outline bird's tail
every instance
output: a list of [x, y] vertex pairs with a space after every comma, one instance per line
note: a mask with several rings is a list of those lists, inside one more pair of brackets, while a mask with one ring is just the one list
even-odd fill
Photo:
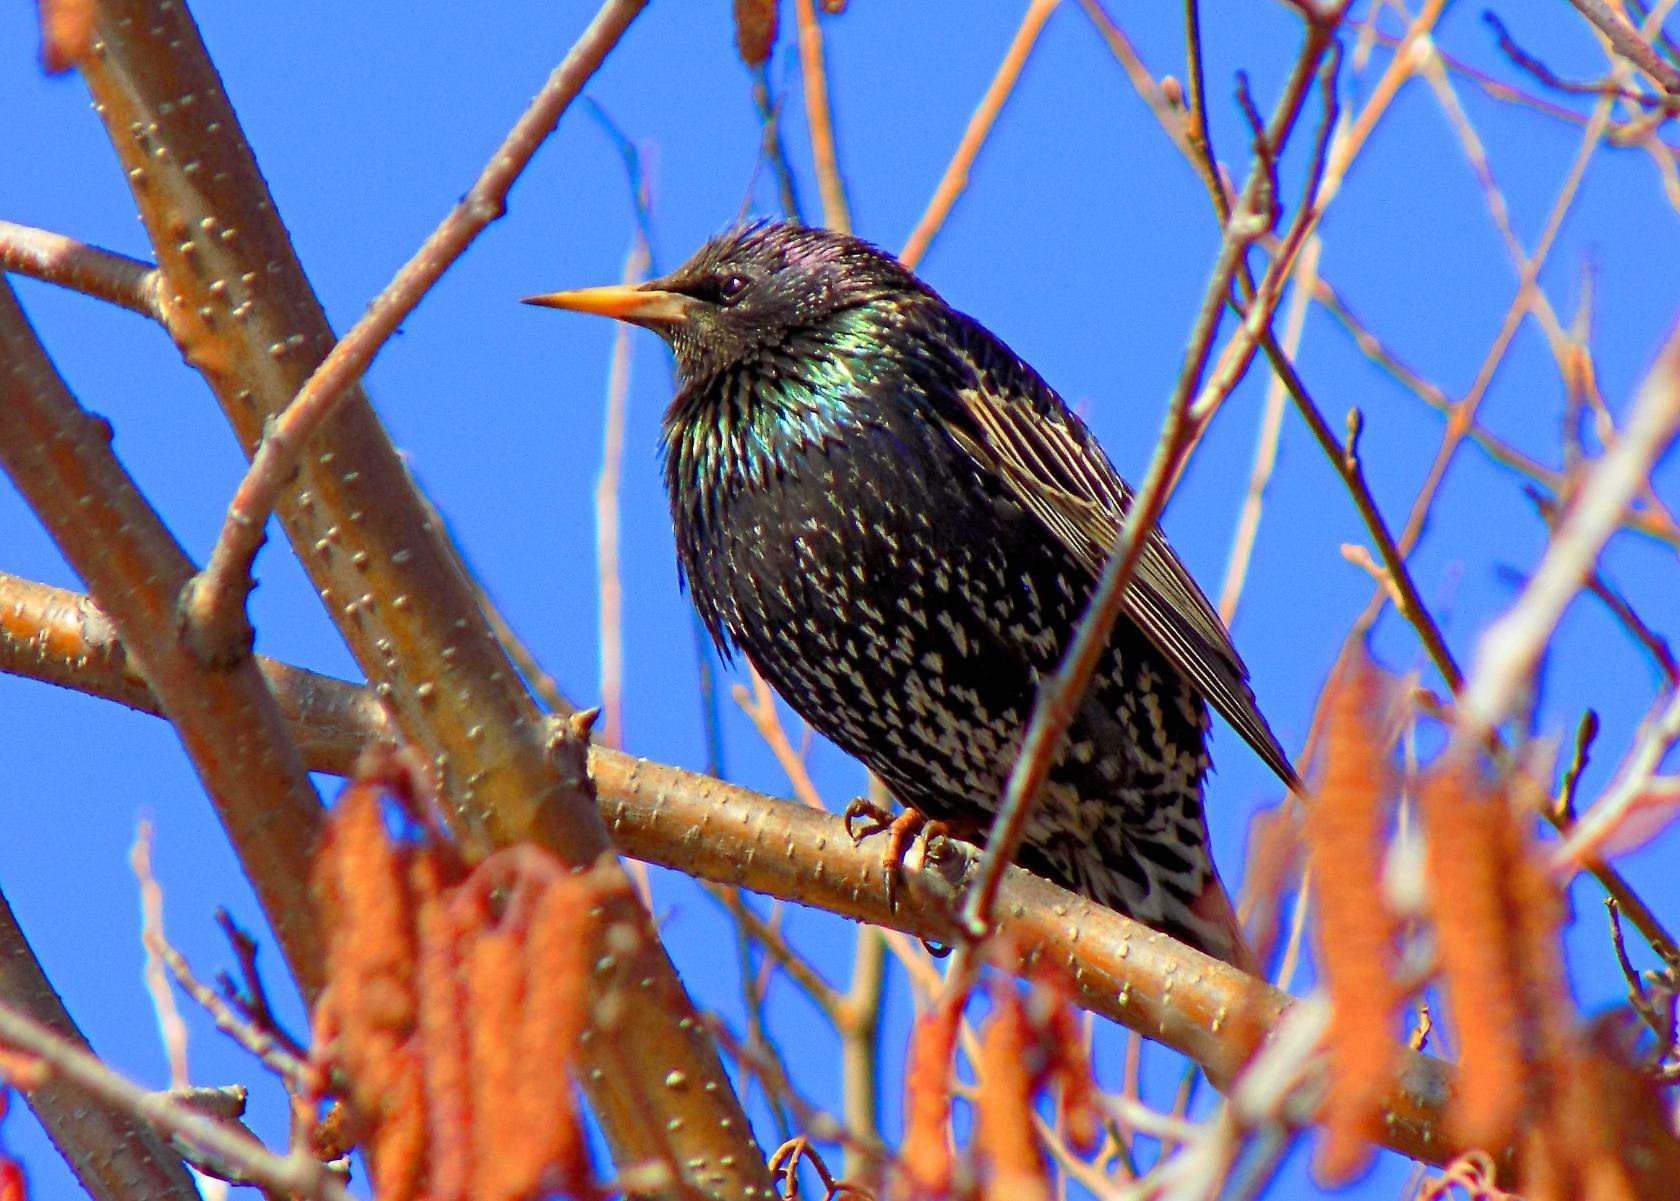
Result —
[[1245, 935], [1229, 895], [1216, 871], [1209, 871], [1201, 893], [1193, 899], [1188, 907], [1192, 918], [1192, 928], [1185, 932], [1186, 940], [1204, 952], [1252, 975], [1261, 975], [1260, 965]]

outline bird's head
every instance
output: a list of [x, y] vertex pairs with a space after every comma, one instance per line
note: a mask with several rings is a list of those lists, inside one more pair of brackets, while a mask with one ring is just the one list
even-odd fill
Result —
[[732, 368], [765, 364], [817, 353], [832, 340], [842, 314], [873, 306], [891, 310], [893, 301], [931, 293], [897, 260], [861, 240], [831, 231], [786, 223], [756, 223], [716, 236], [673, 273], [638, 286], [607, 286], [528, 297], [524, 303], [609, 316], [653, 329], [671, 345], [684, 379], [695, 384]]

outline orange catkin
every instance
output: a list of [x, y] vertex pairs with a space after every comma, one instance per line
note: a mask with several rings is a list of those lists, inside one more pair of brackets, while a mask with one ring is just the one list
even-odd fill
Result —
[[1362, 654], [1354, 653], [1340, 675], [1329, 703], [1325, 775], [1304, 824], [1311, 862], [1320, 893], [1318, 921], [1319, 962], [1333, 1006], [1327, 1040], [1330, 1069], [1322, 1115], [1326, 1131], [1315, 1168], [1327, 1184], [1342, 1184], [1364, 1169], [1371, 1156], [1370, 1140], [1380, 1134], [1382, 1104], [1399, 1058], [1394, 1019], [1405, 997], [1396, 983], [1398, 921], [1383, 899], [1381, 883], [1394, 795], [1393, 781], [1376, 718], [1384, 688], [1380, 676]]
[[415, 864], [414, 877], [418, 905], [420, 1002], [417, 1040], [424, 1069], [425, 1107], [428, 1123], [430, 1164], [428, 1201], [459, 1201], [467, 1196], [471, 1176], [472, 1146], [468, 1021], [457, 928], [435, 858], [424, 857]]
[[385, 834], [378, 788], [358, 783], [348, 788], [338, 804], [314, 868], [314, 892], [329, 933], [327, 987], [322, 1004], [333, 1009], [329, 1025], [338, 1031], [330, 1054], [352, 1081], [352, 1099], [367, 1115], [380, 1113], [390, 1091], [401, 1086], [403, 1045], [413, 1032], [416, 1010], [413, 977], [416, 959], [404, 865]]
[[778, 33], [778, 0], [735, 0], [734, 7], [737, 47], [744, 64], [755, 67], [768, 61]]
[[918, 1019], [907, 1058], [905, 1109], [906, 1133], [898, 1160], [909, 1197], [934, 1198], [949, 1196], [953, 1169], [949, 1130], [951, 1109], [952, 1063], [963, 1006], [963, 1002], [944, 1001]]
[[524, 998], [523, 947], [515, 932], [504, 930], [477, 931], [462, 943], [459, 956], [466, 973], [468, 1003], [471, 1019], [468, 1031], [470, 1098], [473, 1114], [472, 1186], [470, 1195], [477, 1201], [512, 1201], [531, 1192], [541, 1161], [534, 1168], [527, 1159], [528, 1143], [539, 1131], [526, 1127], [519, 1104], [520, 1052], [518, 1041]]
[[1023, 1007], [1013, 987], [996, 990], [996, 1009], [983, 1037], [979, 1067], [980, 1089], [977, 1110], [976, 1146], [988, 1167], [985, 1196], [991, 1201], [1050, 1201], [1051, 1192], [1035, 1139], [1033, 1099], [1037, 1082], [1030, 1062], [1036, 1057]]
[[409, 891], [406, 855], [392, 846], [385, 830], [380, 787], [362, 780], [347, 788], [336, 807], [313, 870], [313, 891], [328, 933], [327, 986], [314, 1016], [319, 1053], [341, 1069], [349, 1082], [348, 1100], [356, 1113], [372, 1127], [369, 1139], [376, 1188], [381, 1197], [401, 1201], [417, 1196], [424, 1188], [427, 1138], [425, 1108], [413, 1043], [418, 1011], [415, 977], [418, 955], [412, 923], [414, 900]]
[[526, 1126], [536, 1130], [530, 1146], [538, 1163], [554, 1170], [555, 1185], [564, 1193], [576, 1192], [590, 1177], [586, 1144], [568, 1074], [588, 1017], [588, 971], [590, 940], [599, 898], [595, 888], [584, 876], [564, 875], [553, 880], [543, 891], [531, 918], [526, 959], [526, 1006], [519, 1038], [523, 1064], [518, 1092]]
[[52, 74], [62, 73], [86, 58], [90, 53], [94, 37], [95, 0], [40, 0], [41, 44], [41, 60], [43, 69]]
[[1525, 1015], [1519, 967], [1513, 945], [1517, 936], [1509, 906], [1505, 831], [1500, 827], [1510, 819], [1502, 798], [1484, 798], [1481, 777], [1468, 762], [1454, 760], [1425, 778], [1419, 792], [1419, 806], [1426, 831], [1426, 869], [1431, 912], [1437, 935], [1440, 965], [1462, 1044], [1459, 1091], [1451, 1114], [1455, 1135], [1467, 1144], [1497, 1150], [1505, 1146], [1514, 1132], [1524, 1104], [1526, 1071], [1523, 1058]]

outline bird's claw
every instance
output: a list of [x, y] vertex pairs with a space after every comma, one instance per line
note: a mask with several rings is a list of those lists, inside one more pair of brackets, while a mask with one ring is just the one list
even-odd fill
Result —
[[[842, 813], [845, 831], [855, 845], [859, 845], [867, 838], [891, 827], [895, 819], [893, 814], [867, 797], [860, 796], [853, 799]], [[867, 828], [857, 829], [854, 824], [865, 818], [869, 822]]]
[[[900, 876], [905, 869], [906, 856], [920, 834], [922, 839], [924, 862], [936, 862], [950, 850], [945, 822], [929, 819], [917, 810], [908, 807], [896, 816], [867, 798], [858, 797], [848, 805], [843, 815], [846, 830], [856, 846], [865, 839], [885, 831], [888, 837], [882, 860], [889, 910], [896, 911]], [[855, 828], [855, 823], [867, 818], [868, 826], [862, 829]]]

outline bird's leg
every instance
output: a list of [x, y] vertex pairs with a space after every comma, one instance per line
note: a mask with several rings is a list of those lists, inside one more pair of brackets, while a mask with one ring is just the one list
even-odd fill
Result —
[[[845, 830], [856, 845], [873, 835], [890, 828], [895, 820], [895, 816], [890, 810], [879, 805], [866, 796], [859, 796], [852, 799], [842, 814]], [[865, 829], [856, 829], [854, 825], [865, 818], [869, 824]]]
[[[949, 830], [945, 822], [928, 818], [918, 810], [907, 806], [896, 816], [866, 797], [857, 797], [848, 805], [843, 815], [846, 830], [856, 846], [870, 837], [883, 832], [888, 834], [882, 862], [889, 908], [896, 910], [898, 881], [905, 868], [905, 860], [918, 835], [923, 839], [923, 861], [932, 862], [945, 854]], [[861, 829], [856, 824], [865, 820], [869, 823]]]

